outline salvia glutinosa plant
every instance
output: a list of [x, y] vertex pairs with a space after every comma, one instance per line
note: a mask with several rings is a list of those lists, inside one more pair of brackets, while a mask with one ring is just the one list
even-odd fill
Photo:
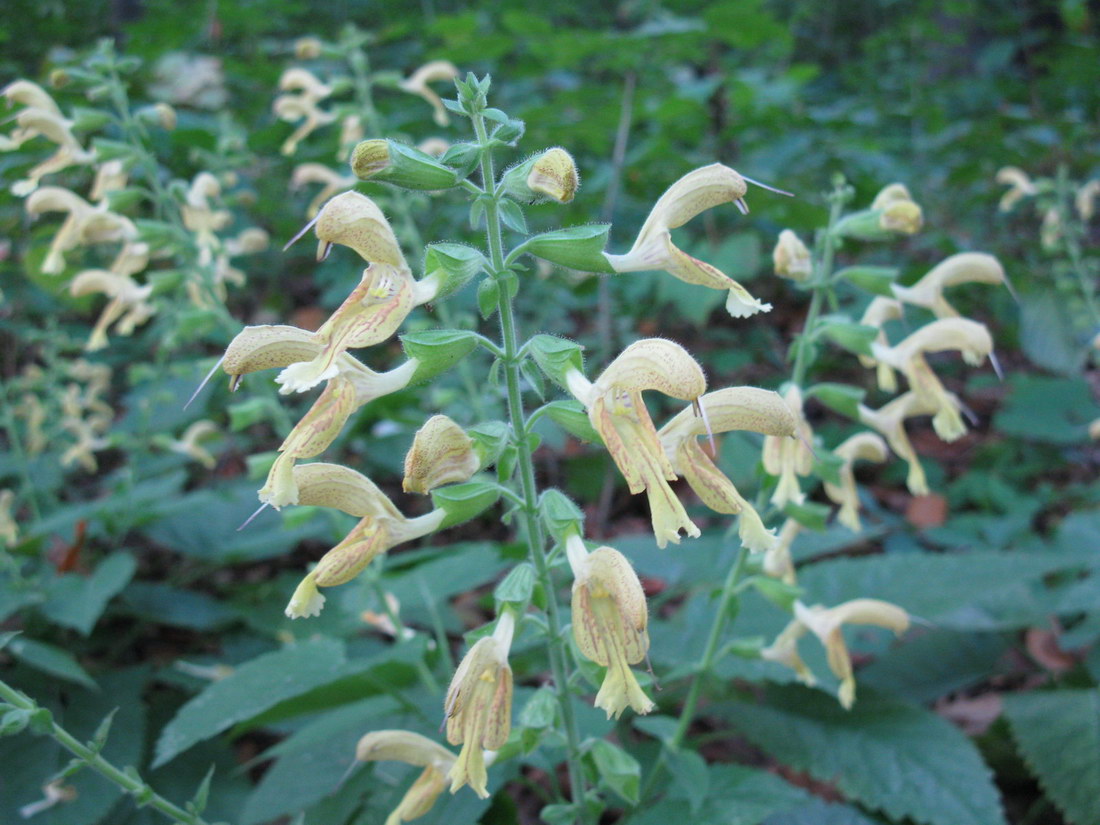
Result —
[[[829, 510], [808, 500], [805, 478], [819, 479], [842, 524], [858, 531], [860, 502], [853, 474], [856, 461], [886, 461], [889, 447], [909, 465], [907, 485], [915, 495], [929, 491], [924, 473], [905, 431], [908, 419], [930, 415], [939, 437], [954, 441], [966, 432], [966, 408], [930, 368], [929, 354], [957, 350], [971, 366], [992, 355], [992, 338], [984, 325], [958, 315], [945, 291], [964, 282], [1002, 283], [1005, 275], [996, 258], [980, 253], [955, 254], [907, 289], [894, 284], [896, 269], [860, 266], [834, 270], [834, 254], [847, 238], [876, 242], [920, 229], [922, 213], [903, 184], [887, 186], [866, 210], [845, 211], [853, 192], [840, 180], [830, 196], [830, 218], [811, 250], [791, 231], [783, 231], [774, 252], [775, 271], [811, 297], [805, 325], [791, 348], [792, 374], [780, 393], [744, 386], [710, 389], [700, 363], [678, 343], [662, 337], [636, 340], [608, 363], [590, 370], [577, 343], [544, 333], [524, 340], [517, 322], [528, 258], [600, 276], [655, 271], [728, 294], [725, 309], [736, 319], [771, 309], [715, 267], [678, 249], [670, 233], [705, 211], [730, 203], [746, 213], [747, 178], [719, 163], [689, 171], [659, 198], [629, 250], [608, 251], [609, 225], [584, 225], [529, 235], [523, 205], [573, 200], [580, 178], [571, 155], [560, 146], [539, 151], [497, 173], [497, 164], [523, 137], [523, 123], [488, 105], [489, 77], [457, 80], [458, 99], [443, 101], [448, 110], [470, 121], [475, 139], [453, 145], [438, 157], [382, 136], [357, 143], [350, 166], [357, 178], [409, 190], [467, 195], [472, 227], [485, 229], [484, 246], [431, 243], [415, 273], [383, 212], [372, 199], [351, 190], [324, 202], [307, 228], [316, 235], [320, 261], [335, 243], [353, 249], [366, 263], [360, 282], [316, 332], [285, 325], [247, 326], [229, 345], [219, 365], [235, 390], [250, 373], [273, 369], [282, 394], [315, 393], [314, 405], [286, 436], [259, 495], [263, 506], [314, 505], [342, 510], [361, 520], [306, 573], [285, 610], [294, 619], [320, 614], [327, 589], [349, 582], [388, 549], [473, 519], [501, 501], [518, 524], [530, 558], [507, 574], [495, 590], [496, 617], [463, 655], [441, 706], [447, 745], [401, 729], [369, 731], [358, 744], [359, 760], [399, 760], [425, 769], [387, 821], [395, 823], [422, 816], [445, 789], [489, 795], [490, 766], [519, 753], [511, 737], [513, 679], [508, 653], [518, 633], [542, 638], [558, 706], [570, 787], [554, 818], [592, 821], [603, 805], [585, 770], [571, 696], [578, 689], [575, 671], [586, 661], [603, 669], [594, 701], [609, 717], [654, 710], [653, 676], [639, 671], [649, 651], [646, 597], [629, 559], [611, 546], [590, 547], [581, 509], [560, 490], [540, 487], [533, 455], [539, 441], [532, 424], [546, 416], [571, 434], [605, 448], [633, 494], [646, 493], [655, 541], [661, 548], [701, 534], [671, 483], [682, 477], [696, 498], [717, 514], [736, 516], [741, 552], [726, 574], [714, 623], [668, 747], [678, 748], [695, 713], [704, 675], [731, 647], [720, 647], [741, 586], [748, 580], [792, 615], [788, 627], [768, 644], [741, 644], [736, 651], [789, 665], [806, 683], [815, 678], [798, 653], [800, 638], [810, 634], [824, 647], [845, 708], [855, 702], [855, 678], [842, 631], [847, 624], [875, 625], [903, 634], [911, 620], [904, 608], [868, 597], [829, 606], [801, 602], [790, 550], [800, 530], [821, 524]], [[404, 491], [431, 497], [433, 508], [409, 518], [373, 481], [351, 467], [316, 461], [359, 408], [381, 396], [433, 380], [479, 347], [495, 359], [487, 380], [501, 388], [508, 419], [483, 422], [464, 430], [444, 415], [433, 415], [416, 434], [405, 461]], [[400, 335], [405, 358], [376, 372], [351, 353], [392, 339], [414, 306], [440, 302], [475, 280], [480, 311], [500, 322], [497, 337], [457, 328]], [[716, 464], [715, 438], [735, 429], [764, 435], [762, 493], [750, 503]], [[856, 386], [811, 381], [820, 348], [828, 340], [858, 356], [892, 400], [872, 409]], [[868, 428], [828, 448], [813, 434], [802, 409], [810, 398]], [[658, 428], [648, 411], [643, 393], [656, 391], [684, 403], [683, 409]], [[842, 285], [872, 296], [858, 319], [840, 310], [836, 292]], [[892, 333], [909, 306], [931, 319], [899, 340]], [[549, 379], [566, 397], [529, 407]], [[556, 596], [566, 576], [573, 582], [568, 614]]]
[[[541, 745], [513, 736], [510, 649], [522, 633], [543, 642], [557, 708], [542, 747], [563, 749], [569, 783], [543, 816], [553, 822], [594, 821], [609, 804], [584, 758], [596, 745], [580, 738], [573, 701], [594, 673], [594, 704], [612, 718], [657, 708], [656, 677], [644, 669], [649, 646], [646, 595], [629, 559], [613, 547], [589, 545], [581, 508], [560, 490], [539, 486], [535, 423], [544, 418], [608, 453], [633, 494], [646, 493], [655, 542], [662, 548], [701, 535], [688, 511], [697, 501], [716, 514], [734, 516], [741, 549], [723, 579], [704, 650], [689, 679], [677, 720], [637, 797], [642, 801], [656, 793], [690, 727], [708, 675], [723, 655], [758, 657], [788, 666], [806, 683], [816, 677], [799, 652], [806, 635], [821, 643], [845, 708], [856, 700], [855, 675], [843, 634], [845, 625], [874, 625], [903, 634], [912, 620], [904, 608], [867, 596], [833, 605], [803, 603], [791, 550], [801, 531], [822, 526], [831, 509], [810, 499], [818, 484], [848, 529], [861, 529], [855, 462], [884, 462], [891, 450], [908, 464], [906, 484], [914, 495], [929, 492], [928, 481], [907, 434], [907, 421], [926, 415], [945, 441], [964, 435], [968, 411], [931, 368], [929, 354], [957, 350], [971, 366], [992, 355], [992, 338], [984, 325], [961, 316], [949, 302], [949, 287], [967, 282], [1004, 283], [997, 259], [983, 253], [954, 254], [909, 287], [897, 286], [893, 267], [835, 266], [835, 254], [847, 241], [878, 242], [918, 231], [922, 212], [903, 185], [890, 184], [864, 210], [848, 210], [854, 192], [840, 179], [828, 197], [830, 217], [810, 248], [789, 229], [781, 233], [774, 251], [775, 272], [810, 300], [804, 323], [790, 350], [791, 373], [778, 392], [743, 386], [710, 389], [701, 365], [683, 346], [665, 338], [638, 339], [606, 364], [586, 366], [579, 344], [545, 333], [524, 339], [517, 324], [530, 259], [609, 278], [621, 273], [662, 272], [693, 285], [727, 291], [726, 310], [735, 320], [771, 310], [736, 281], [676, 247], [671, 233], [705, 211], [731, 204], [745, 213], [748, 178], [718, 163], [687, 172], [658, 199], [629, 250], [608, 250], [609, 226], [590, 224], [530, 235], [523, 208], [530, 203], [572, 201], [580, 180], [572, 156], [559, 146], [536, 152], [497, 172], [524, 134], [523, 123], [488, 105], [489, 77], [456, 80], [457, 99], [438, 102], [435, 110], [469, 120], [474, 139], [447, 147], [416, 148], [378, 133], [350, 150], [354, 178], [392, 186], [394, 204], [407, 192], [468, 197], [471, 226], [484, 229], [484, 244], [430, 243], [415, 270], [393, 228], [377, 202], [352, 190], [318, 200], [310, 225], [322, 261], [334, 245], [346, 246], [365, 261], [360, 282], [316, 331], [285, 325], [246, 326], [230, 343], [218, 366], [236, 390], [248, 374], [276, 368], [279, 393], [316, 395], [308, 413], [287, 432], [258, 496], [263, 506], [314, 505], [342, 510], [360, 521], [305, 574], [285, 610], [289, 617], [307, 619], [323, 611], [327, 589], [349, 582], [389, 549], [474, 519], [503, 502], [506, 523], [518, 525], [530, 557], [502, 578], [495, 591], [496, 620], [472, 636], [440, 707], [446, 744], [407, 730], [374, 730], [360, 740], [356, 754], [363, 761], [396, 760], [424, 768], [388, 820], [389, 825], [418, 818], [447, 790], [488, 796], [492, 767]], [[431, 381], [480, 348], [494, 359], [484, 383], [497, 388], [508, 416], [463, 428], [444, 415], [433, 415], [416, 434], [405, 459], [404, 492], [431, 497], [431, 510], [410, 518], [370, 479], [352, 467], [317, 461], [359, 409], [382, 396]], [[72, 207], [51, 253], [53, 260], [84, 244], [117, 243], [120, 257], [142, 237], [105, 197], [52, 194], [38, 179], [68, 165], [108, 161], [77, 139], [74, 125], [42, 89], [20, 81], [5, 93], [23, 106], [10, 145], [42, 135], [59, 145], [57, 154], [18, 185], [21, 193]], [[196, 178], [180, 198], [149, 174], [159, 216], [196, 236], [195, 260], [207, 273], [192, 300], [217, 293], [225, 274], [214, 181]], [[25, 696], [0, 683], [11, 721], [52, 735], [86, 764], [175, 820], [202, 823], [198, 804], [183, 810], [158, 795], [139, 777], [103, 761], [96, 742], [78, 743]], [[372, 369], [352, 353], [392, 340], [417, 305], [445, 306], [448, 296], [464, 287], [476, 288], [479, 309], [500, 324], [493, 337], [467, 329], [437, 329], [400, 335], [404, 359]], [[285, 73], [275, 114], [300, 125], [284, 149], [288, 154], [315, 128], [340, 121], [342, 142], [378, 121], [319, 107], [336, 90], [302, 69]], [[759, 489], [749, 500], [718, 464], [717, 439], [735, 429], [763, 435]], [[791, 616], [775, 639], [730, 639], [741, 592], [751, 585]], [[889, 400], [872, 406], [859, 387], [816, 379], [826, 344], [856, 355]], [[100, 333], [120, 318], [143, 320], [132, 247], [111, 280], [120, 284]], [[812, 430], [804, 410], [812, 402], [863, 426], [839, 444], [826, 444]], [[427, 83], [454, 68], [432, 63], [399, 85], [437, 103]], [[684, 405], [659, 427], [651, 418], [643, 394], [656, 391]], [[357, 104], [370, 100], [356, 43], [342, 51], [358, 80]], [[333, 193], [352, 182], [351, 174], [316, 179]], [[123, 106], [118, 126], [140, 138], [137, 122]], [[299, 56], [308, 60], [327, 46], [304, 40]], [[94, 453], [97, 431], [91, 426], [79, 461]], [[107, 420], [90, 389], [82, 404]], [[558, 598], [565, 582], [572, 582], [568, 611]], [[548, 380], [564, 396], [546, 402]], [[90, 388], [103, 378], [81, 367]]]

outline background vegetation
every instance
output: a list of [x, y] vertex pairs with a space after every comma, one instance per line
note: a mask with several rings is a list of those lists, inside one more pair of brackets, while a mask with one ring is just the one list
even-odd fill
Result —
[[[532, 273], [523, 327], [577, 338], [600, 364], [639, 333], [679, 339], [704, 363], [712, 384], [776, 385], [806, 309], [771, 272], [770, 248], [783, 227], [808, 237], [828, 219], [825, 195], [841, 172], [864, 204], [887, 182], [904, 181], [924, 210], [925, 230], [890, 247], [846, 247], [848, 260], [898, 265], [907, 284], [954, 251], [987, 250], [1002, 260], [1015, 291], [964, 287], [957, 306], [992, 329], [1005, 376], [960, 367], [947, 382], [974, 410], [978, 423], [963, 440], [944, 445], [924, 426], [912, 435], [934, 493], [909, 497], [900, 461], [859, 473], [866, 486], [863, 534], [832, 524], [796, 544], [802, 588], [827, 604], [863, 594], [896, 602], [925, 622], [898, 643], [877, 634], [852, 636], [861, 696], [850, 712], [772, 663], [727, 657], [710, 677], [690, 741], [655, 790], [646, 783], [691, 671], [705, 644], [717, 575], [737, 552], [717, 519], [701, 539], [659, 552], [646, 532], [646, 506], [627, 492], [603, 451], [583, 450], [547, 426], [538, 471], [586, 504], [587, 532], [629, 555], [650, 594], [655, 671], [670, 681], [657, 715], [612, 721], [577, 700], [583, 736], [617, 742], [634, 755], [625, 763], [594, 750], [587, 766], [612, 805], [605, 821], [664, 822], [688, 809], [699, 822], [975, 825], [1100, 822], [1100, 452], [1086, 430], [1100, 414], [1093, 356], [1099, 229], [1095, 218], [1044, 242], [1043, 215], [1060, 208], [1068, 228], [1076, 186], [1100, 176], [1100, 55], [1096, 4], [997, 0], [806, 2], [559, 3], [532, 13], [529, 2], [318, 4], [286, 0], [228, 3], [13, 1], [0, 22], [0, 77], [45, 80], [56, 67], [81, 65], [101, 36], [143, 64], [126, 78], [135, 108], [162, 96], [153, 69], [169, 53], [212, 55], [221, 62], [226, 96], [209, 106], [179, 105], [175, 130], [151, 130], [150, 145], [171, 177], [189, 182], [202, 170], [238, 175], [225, 194], [235, 230], [261, 226], [274, 240], [269, 250], [235, 261], [248, 277], [220, 309], [166, 301], [152, 322], [81, 357], [100, 299], [74, 298], [41, 266], [57, 224], [27, 219], [22, 198], [0, 192], [0, 370], [5, 389], [0, 487], [12, 490], [17, 534], [0, 553], [0, 623], [18, 634], [0, 654], [0, 677], [34, 697], [83, 740], [117, 707], [103, 755], [135, 766], [163, 796], [190, 799], [213, 764], [206, 818], [234, 822], [381, 822], [413, 777], [403, 765], [349, 768], [358, 736], [378, 726], [433, 731], [462, 633], [485, 623], [496, 577], [527, 552], [494, 516], [396, 553], [339, 596], [320, 619], [291, 623], [281, 612], [304, 566], [347, 531], [348, 520], [312, 508], [264, 514], [240, 533], [266, 468], [257, 459], [296, 421], [256, 379], [245, 396], [210, 390], [185, 412], [182, 403], [241, 324], [319, 321], [342, 300], [360, 267], [347, 255], [317, 266], [310, 243], [278, 250], [303, 225], [314, 190], [291, 190], [292, 167], [310, 160], [333, 165], [337, 125], [315, 134], [290, 159], [279, 152], [291, 128], [270, 110], [298, 37], [347, 38], [349, 22], [366, 34], [371, 70], [402, 77], [436, 57], [494, 79], [492, 104], [527, 122], [524, 147], [567, 146], [584, 183], [571, 206], [533, 206], [527, 217], [538, 228], [614, 218], [613, 246], [626, 249], [656, 197], [685, 171], [716, 160], [797, 194], [793, 199], [756, 195], [748, 218], [727, 214], [696, 221], [678, 242], [744, 283], [776, 310], [744, 321], [727, 318], [717, 294], [652, 277], [587, 278], [556, 270]], [[413, 432], [435, 411], [470, 425], [501, 402], [470, 390], [470, 375], [457, 370], [425, 393], [400, 391], [366, 406], [336, 443], [346, 461], [391, 490]], [[23, 397], [41, 396], [54, 420], [78, 358], [111, 368], [102, 397], [111, 410], [93, 468], [60, 462], [73, 433], [57, 426], [37, 455], [26, 450]], [[557, 780], [556, 760], [538, 751], [506, 764], [492, 800], [446, 795], [423, 822], [533, 822]], [[0, 821], [14, 822], [70, 757], [32, 728], [0, 740]], [[87, 770], [63, 779], [76, 793], [30, 819], [44, 824], [161, 821]], [[418, 195], [398, 230], [411, 262], [422, 239], [477, 241], [457, 203]], [[374, 102], [389, 131], [412, 139], [468, 137], [432, 123], [425, 103], [379, 82]], [[539, 739], [541, 660], [520, 638], [514, 651], [518, 736]], [[785, 618], [750, 591], [739, 606], [738, 636], [772, 638]], [[729, 475], [752, 490], [758, 442], [734, 434], [721, 445]], [[1003, 213], [995, 174], [1016, 165], [1047, 188]], [[191, 422], [216, 422], [210, 468], [171, 447]], [[401, 642], [378, 630], [383, 591], [398, 597], [400, 621], [418, 632]], [[477, 325], [476, 293], [468, 289], [447, 302], [451, 325]], [[823, 354], [823, 374], [871, 386], [849, 357]], [[0, 154], [0, 178], [12, 182], [39, 158], [27, 150]], [[831, 437], [847, 430], [824, 407], [807, 406], [812, 424]], [[79, 86], [56, 91], [64, 106], [89, 106]], [[433, 314], [418, 309], [407, 328], [437, 327]]]

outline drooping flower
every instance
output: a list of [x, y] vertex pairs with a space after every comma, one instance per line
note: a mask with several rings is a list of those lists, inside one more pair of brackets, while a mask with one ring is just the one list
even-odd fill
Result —
[[475, 449], [473, 440], [451, 419], [444, 415], [434, 415], [415, 434], [412, 446], [405, 457], [403, 491], [426, 494], [436, 487], [446, 484], [467, 481], [479, 469], [481, 461]]
[[144, 270], [148, 263], [149, 249], [147, 244], [126, 242], [108, 270], [97, 269], [81, 271], [70, 283], [70, 293], [76, 297], [101, 292], [111, 298], [102, 311], [85, 347], [89, 352], [104, 348], [108, 344], [107, 331], [110, 326], [117, 323], [115, 330], [117, 334], [127, 336], [156, 313], [156, 307], [148, 302], [153, 290], [152, 284], [140, 285], [133, 279], [134, 275]]
[[384, 825], [396, 825], [416, 819], [428, 813], [446, 786], [447, 778], [456, 761], [455, 755], [439, 744], [417, 733], [401, 730], [382, 730], [366, 734], [358, 741], [355, 757], [360, 761], [398, 761], [425, 768], [385, 821]]
[[220, 434], [218, 427], [213, 421], [203, 419], [195, 422], [188, 426], [179, 439], [169, 439], [167, 445], [172, 451], [189, 457], [197, 461], [208, 469], [212, 469], [216, 464], [216, 458], [200, 443]]
[[1075, 208], [1082, 222], [1089, 222], [1095, 214], [1095, 203], [1100, 194], [1100, 178], [1091, 180], [1080, 186], [1074, 197]]
[[803, 526], [797, 519], [787, 518], [780, 529], [777, 538], [766, 551], [763, 561], [763, 570], [766, 575], [783, 580], [787, 584], [794, 584], [796, 579], [791, 550], [794, 540], [802, 530]]
[[458, 76], [458, 70], [450, 61], [442, 60], [434, 60], [425, 64], [399, 83], [399, 87], [405, 91], [418, 95], [428, 102], [433, 110], [433, 119], [440, 126], [446, 126], [449, 122], [449, 118], [440, 96], [427, 84], [438, 81], [450, 81]]
[[791, 437], [796, 433], [797, 421], [784, 399], [776, 393], [752, 387], [732, 387], [705, 394], [694, 404], [681, 411], [657, 432], [664, 451], [676, 473], [683, 476], [702, 502], [717, 513], [739, 514], [739, 532], [742, 543], [755, 552], [765, 552], [775, 540], [774, 533], [765, 528], [759, 515], [749, 502], [742, 497], [728, 477], [716, 466], [699, 441], [700, 437], [737, 430], [749, 431], [777, 437]]
[[574, 637], [582, 656], [608, 669], [594, 703], [609, 716], [619, 718], [628, 705], [640, 714], [648, 714], [655, 706], [641, 688], [630, 666], [644, 661], [649, 647], [647, 605], [641, 584], [629, 561], [615, 549], [605, 546], [589, 553], [582, 539], [574, 533], [566, 539], [567, 557], [574, 576], [572, 592], [572, 623]]
[[284, 93], [275, 99], [272, 112], [280, 119], [289, 122], [303, 121], [284, 142], [281, 148], [282, 154], [288, 156], [294, 154], [299, 143], [319, 127], [333, 122], [337, 117], [335, 113], [320, 109], [318, 103], [332, 94], [332, 88], [322, 82], [309, 71], [301, 68], [292, 68], [285, 71], [280, 79], [279, 88]]
[[892, 290], [897, 298], [908, 304], [929, 309], [940, 319], [958, 317], [959, 313], [944, 297], [943, 293], [946, 288], [965, 283], [1002, 284], [1006, 282], [1005, 270], [994, 256], [984, 253], [967, 252], [953, 255], [941, 262], [910, 287], [893, 285]]
[[812, 275], [813, 263], [811, 253], [795, 232], [789, 229], [783, 229], [780, 234], [776, 245], [773, 251], [773, 267], [776, 275], [798, 282], [804, 282]]
[[[938, 405], [930, 399], [925, 399], [912, 392], [905, 392], [877, 410], [873, 410], [862, 404], [858, 405], [859, 422], [872, 428], [885, 437], [894, 453], [905, 460], [908, 464], [907, 487], [914, 496], [927, 495], [929, 491], [925, 474], [915, 451], [908, 437], [904, 424], [905, 420], [912, 417], [932, 414], [938, 410]], [[947, 394], [957, 406], [959, 402], [953, 394]]]
[[769, 435], [765, 437], [762, 458], [765, 471], [779, 480], [770, 500], [780, 509], [789, 502], [800, 503], [805, 499], [797, 477], [810, 475], [813, 465], [813, 455], [811, 448], [813, 433], [803, 414], [803, 404], [801, 390], [791, 383], [782, 395], [796, 421], [795, 437]]
[[816, 685], [816, 678], [802, 658], [798, 650], [798, 642], [807, 630], [806, 626], [796, 618], [791, 621], [778, 635], [771, 645], [762, 649], [760, 655], [762, 659], [780, 664], [794, 671], [798, 679], [804, 684], [811, 686]]
[[1002, 212], [1008, 212], [1023, 198], [1036, 195], [1038, 191], [1035, 185], [1024, 171], [1015, 166], [1007, 166], [999, 170], [996, 174], [996, 182], [1010, 187], [1001, 197], [998, 208]]
[[901, 636], [909, 627], [909, 616], [905, 610], [893, 604], [875, 599], [860, 598], [845, 602], [832, 608], [825, 608], [819, 605], [808, 607], [797, 600], [794, 605], [796, 619], [817, 637], [825, 647], [829, 668], [841, 682], [837, 695], [842, 706], [849, 710], [855, 700], [855, 680], [850, 656], [842, 632], [843, 624], [871, 625], [886, 628]]
[[911, 390], [925, 403], [934, 407], [933, 425], [939, 437], [946, 441], [954, 441], [966, 433], [966, 427], [961, 417], [958, 399], [948, 393], [925, 359], [925, 353], [958, 349], [967, 365], [977, 366], [992, 352], [992, 339], [987, 328], [980, 323], [962, 318], [944, 318], [929, 323], [893, 347], [872, 342], [872, 349], [875, 359], [903, 373], [909, 382]]
[[350, 581], [369, 565], [378, 555], [399, 544], [424, 536], [438, 529], [446, 513], [440, 508], [413, 519], [406, 518], [366, 476], [343, 466], [323, 462], [292, 467], [293, 483], [298, 492], [298, 504], [332, 507], [360, 518], [359, 522], [340, 543], [328, 551], [297, 587], [284, 613], [292, 619], [319, 615], [326, 600], [317, 588], [335, 586]]
[[515, 615], [509, 608], [501, 612], [493, 633], [478, 640], [468, 651], [458, 667], [448, 689], [444, 705], [448, 743], [464, 746], [449, 773], [452, 794], [467, 783], [482, 799], [488, 797], [486, 764], [483, 749], [494, 751], [504, 746], [510, 732], [513, 679], [508, 657], [515, 628]]
[[[888, 321], [903, 319], [904, 312], [900, 301], [882, 296], [876, 296], [868, 305], [860, 320], [860, 325], [876, 327], [879, 331], [875, 342], [888, 346], [889, 340], [883, 328]], [[889, 364], [861, 354], [857, 357], [865, 368], [875, 368], [878, 388], [885, 392], [894, 393], [897, 389], [896, 374]]]
[[33, 217], [52, 212], [66, 213], [66, 218], [54, 237], [42, 266], [42, 271], [49, 274], [59, 274], [66, 267], [65, 253], [81, 246], [114, 241], [136, 240], [138, 230], [128, 218], [109, 211], [105, 203], [94, 206], [68, 189], [47, 186], [36, 190], [27, 198], [25, 206], [27, 212]]
[[661, 339], [644, 339], [628, 346], [593, 383], [577, 370], [570, 370], [565, 377], [568, 389], [586, 408], [591, 424], [600, 436], [633, 495], [645, 491], [649, 502], [654, 533], [658, 545], [663, 548], [670, 541], [679, 544], [681, 530], [694, 537], [700, 534], [667, 482], [677, 479], [676, 471], [666, 456], [642, 397], [642, 391], [657, 390], [680, 400], [695, 400], [706, 390], [706, 379], [699, 364], [679, 344]]
[[915, 234], [923, 226], [923, 217], [921, 207], [913, 199], [907, 187], [900, 183], [892, 183], [882, 189], [875, 197], [870, 208], [880, 212], [879, 225], [881, 229], [902, 234]]
[[110, 193], [125, 188], [128, 181], [128, 173], [122, 161], [117, 158], [98, 165], [89, 198], [89, 200], [97, 203], [104, 200]]
[[744, 178], [734, 170], [721, 164], [714, 164], [691, 171], [671, 186], [656, 202], [630, 251], [623, 255], [605, 254], [607, 261], [616, 272], [663, 270], [684, 282], [730, 291], [725, 306], [731, 317], [746, 317], [771, 310], [771, 305], [761, 303], [742, 286], [711, 265], [698, 260], [679, 249], [672, 243], [671, 230], [680, 227], [705, 210], [727, 202], [735, 202], [743, 212], [748, 211], [743, 198], [747, 188]]
[[17, 196], [29, 195], [38, 187], [41, 178], [74, 165], [88, 165], [94, 162], [96, 155], [95, 150], [85, 150], [72, 132], [73, 122], [63, 117], [60, 110], [50, 95], [37, 85], [25, 80], [18, 80], [8, 85], [1, 93], [9, 104], [18, 103], [25, 106], [14, 118], [17, 128], [9, 135], [0, 135], [0, 151], [11, 151], [17, 149], [29, 140], [41, 136], [58, 146], [55, 153], [29, 171], [26, 178], [14, 183], [10, 190]]
[[866, 460], [881, 463], [887, 459], [887, 445], [879, 435], [869, 432], [863, 432], [852, 436], [833, 449], [833, 453], [842, 459], [843, 463], [839, 469], [840, 485], [825, 482], [824, 489], [829, 499], [840, 506], [838, 520], [854, 532], [862, 530], [859, 515], [859, 499], [853, 472], [853, 465], [856, 460]]
[[304, 163], [295, 167], [292, 174], [290, 186], [291, 191], [297, 190], [308, 184], [323, 184], [321, 188], [308, 205], [306, 215], [312, 219], [318, 212], [323, 204], [342, 190], [347, 190], [354, 186], [357, 180], [354, 176], [342, 176], [331, 168], [319, 163]]

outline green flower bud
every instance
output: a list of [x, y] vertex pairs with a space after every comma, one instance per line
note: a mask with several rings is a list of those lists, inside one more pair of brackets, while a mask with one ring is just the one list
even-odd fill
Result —
[[354, 174], [361, 179], [389, 183], [406, 189], [434, 191], [450, 188], [457, 183], [458, 177], [454, 170], [442, 164], [435, 158], [410, 146], [388, 139], [376, 139], [361, 142], [352, 150], [351, 165]]

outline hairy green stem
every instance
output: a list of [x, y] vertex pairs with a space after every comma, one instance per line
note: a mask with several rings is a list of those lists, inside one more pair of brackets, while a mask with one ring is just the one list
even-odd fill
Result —
[[[135, 773], [129, 773], [120, 769], [101, 756], [96, 748], [82, 742], [51, 719], [48, 735], [98, 773], [130, 795], [140, 804], [150, 806], [181, 825], [209, 825], [199, 814], [193, 814], [159, 795]], [[34, 713], [42, 709], [34, 700], [0, 680], [0, 699], [19, 709]]]
[[[588, 820], [584, 774], [580, 764], [580, 742], [568, 684], [561, 620], [546, 548], [546, 540], [538, 512], [538, 494], [520, 386], [521, 380], [517, 327], [508, 290], [502, 283], [498, 302], [501, 330], [502, 362], [506, 384], [509, 416], [516, 444], [523, 501], [522, 511], [530, 555], [547, 596], [548, 646], [550, 663], [567, 739], [567, 763], [573, 803], [582, 822]], [[486, 205], [485, 212], [490, 259], [494, 277], [500, 277], [505, 270], [500, 217], [497, 198], [493, 197]], [[472, 119], [478, 142], [482, 146], [481, 167], [482, 182], [486, 192], [493, 191], [495, 176], [483, 117], [478, 113]]]

